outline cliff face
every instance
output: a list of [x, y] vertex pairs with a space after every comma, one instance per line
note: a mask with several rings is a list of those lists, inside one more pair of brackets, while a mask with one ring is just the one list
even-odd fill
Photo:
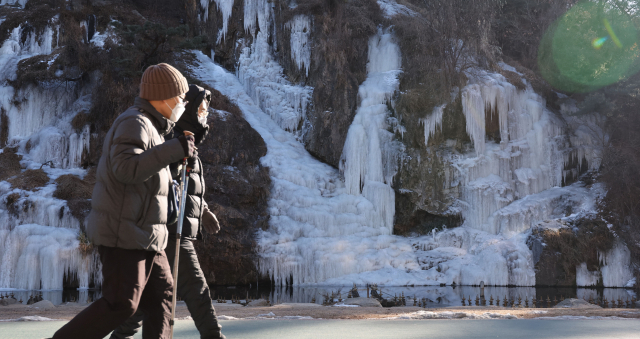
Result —
[[[141, 70], [152, 63], [169, 62], [180, 68], [191, 82], [211, 87], [214, 97], [210, 136], [200, 149], [207, 182], [207, 201], [223, 225], [220, 235], [207, 235], [197, 246], [202, 267], [210, 284], [247, 284], [264, 277], [278, 283], [300, 283], [475, 284], [481, 280], [498, 285], [625, 285], [628, 272], [608, 264], [606, 258], [626, 258], [621, 244], [606, 240], [613, 236], [596, 211], [605, 187], [590, 177], [599, 171], [603, 160], [604, 107], [595, 94], [567, 96], [556, 92], [535, 72], [535, 46], [562, 6], [573, 3], [558, 0], [525, 14], [515, 1], [491, 1], [469, 4], [462, 0], [427, 2], [410, 0], [348, 1], [293, 0], [137, 1], [129, 5], [113, 1], [57, 7], [53, 2], [30, 0], [24, 8], [0, 8], [0, 37], [20, 49], [4, 74], [6, 97], [0, 112], [0, 162], [7, 169], [0, 193], [6, 199], [7, 235], [26, 222], [63, 228], [48, 217], [25, 220], [26, 211], [54, 210], [80, 235], [89, 202], [87, 194], [93, 184], [92, 174], [101, 153], [101, 141], [111, 122], [135, 98]], [[55, 104], [35, 125], [19, 124], [20, 118], [28, 116], [55, 95]], [[504, 48], [527, 33], [527, 48]], [[565, 243], [581, 243], [578, 253], [564, 251]], [[34, 187], [20, 184], [37, 177], [42, 182]], [[638, 251], [631, 245], [631, 271]], [[631, 235], [634, 227], [615, 225]], [[233, 74], [220, 73], [212, 61]], [[550, 231], [546, 224], [561, 225]], [[48, 202], [39, 208], [36, 201]]]

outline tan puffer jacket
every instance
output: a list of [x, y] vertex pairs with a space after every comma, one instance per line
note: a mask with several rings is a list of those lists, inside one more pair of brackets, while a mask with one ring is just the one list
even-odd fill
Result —
[[142, 249], [152, 251], [162, 251], [166, 246], [168, 233], [166, 228], [168, 203], [167, 198], [171, 176], [168, 165], [186, 156], [178, 138], [164, 142], [164, 136], [173, 128], [173, 122], [164, 118], [147, 100], [137, 97], [133, 106], [129, 108], [116, 119], [105, 138], [96, 176], [96, 184], [93, 191], [92, 208], [87, 221], [87, 235], [95, 245], [128, 249]]

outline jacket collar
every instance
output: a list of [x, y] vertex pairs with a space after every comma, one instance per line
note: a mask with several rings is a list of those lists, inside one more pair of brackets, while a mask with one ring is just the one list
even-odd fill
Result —
[[147, 100], [140, 97], [136, 97], [134, 101], [134, 105], [137, 109], [141, 109], [147, 113], [153, 118], [152, 122], [160, 134], [164, 136], [170, 132], [173, 128], [175, 124], [174, 122], [167, 119], [160, 113], [150, 104]]

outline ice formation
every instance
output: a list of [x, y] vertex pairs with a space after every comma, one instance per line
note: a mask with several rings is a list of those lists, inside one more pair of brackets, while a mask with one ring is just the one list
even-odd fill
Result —
[[1, 0], [0, 3], [0, 5], [18, 5], [22, 7], [23, 9], [28, 1], [29, 0]]
[[296, 15], [291, 21], [287, 22], [286, 26], [291, 32], [290, 40], [291, 56], [300, 71], [305, 71], [308, 77], [309, 72], [311, 53], [310, 37], [311, 31], [311, 25], [309, 17], [302, 15]]
[[389, 111], [386, 104], [397, 89], [399, 85], [398, 75], [401, 71], [401, 57], [399, 47], [393, 40], [392, 34], [381, 32], [370, 39], [368, 52], [369, 60], [367, 66], [368, 76], [359, 89], [361, 104], [348, 131], [340, 163], [340, 169], [344, 176], [347, 193], [355, 195], [362, 195], [372, 202], [378, 215], [371, 226], [387, 228], [387, 235], [392, 233], [395, 210], [395, 193], [390, 186], [396, 171], [397, 157], [399, 147], [394, 141], [394, 134], [388, 131], [388, 125]]
[[[288, 131], [295, 132], [300, 132], [306, 115], [306, 109], [311, 97], [312, 88], [300, 86], [291, 83], [284, 77], [282, 68], [272, 56], [271, 47], [268, 42], [272, 25], [271, 21], [273, 9], [267, 0], [246, 0], [244, 6], [244, 29], [255, 37], [252, 45], [244, 47], [238, 63], [237, 77], [244, 86], [245, 90], [264, 112], [268, 113], [279, 126]], [[257, 21], [259, 27], [254, 27]]]
[[[270, 168], [272, 179], [271, 196], [268, 209], [270, 216], [270, 228], [258, 234], [259, 267], [262, 273], [274, 277], [279, 284], [293, 280], [293, 284], [335, 283], [334, 278], [341, 284], [351, 284], [353, 280], [341, 277], [364, 272], [375, 272], [377, 277], [388, 277], [396, 284], [417, 283], [416, 273], [420, 272], [411, 243], [404, 238], [390, 235], [390, 229], [380, 220], [373, 204], [362, 196], [349, 194], [337, 170], [312, 157], [294, 135], [285, 131], [249, 97], [237, 79], [202, 54], [198, 53], [199, 64], [194, 73], [200, 75], [201, 79], [235, 101], [243, 112], [246, 119], [257, 132], [261, 134], [268, 147], [267, 155], [261, 159], [262, 163]], [[398, 275], [389, 276], [389, 271]]]
[[[568, 173], [576, 175], [568, 162], [584, 158], [590, 168], [598, 168], [598, 141], [605, 137], [595, 122], [586, 127], [584, 121], [569, 117], [559, 118], [545, 108], [545, 101], [531, 89], [518, 90], [499, 74], [479, 71], [469, 76], [470, 82], [461, 92], [463, 111], [475, 152], [467, 154], [449, 153], [444, 161], [449, 164], [446, 183], [460, 194], [449, 212], [463, 214], [464, 226], [419, 237], [407, 238], [392, 235], [395, 194], [391, 186], [402, 147], [388, 130], [403, 132], [401, 126], [389, 113], [387, 105], [397, 88], [401, 63], [400, 52], [391, 34], [382, 31], [371, 39], [369, 47], [368, 77], [359, 89], [360, 106], [349, 129], [340, 164], [342, 175], [311, 157], [298, 139], [311, 89], [292, 84], [284, 78], [282, 68], [273, 58], [269, 37], [276, 28], [272, 21], [273, 9], [266, 0], [244, 0], [244, 28], [254, 37], [252, 45], [244, 46], [235, 78], [200, 54], [197, 75], [237, 102], [247, 120], [266, 142], [268, 151], [262, 162], [270, 168], [273, 185], [269, 204], [270, 228], [258, 234], [259, 270], [281, 284], [309, 285], [330, 284], [344, 285], [372, 283], [395, 285], [479, 284], [532, 286], [535, 282], [532, 253], [526, 244], [530, 229], [543, 220], [567, 217], [567, 210], [575, 217], [593, 210], [596, 197], [603, 192], [600, 186], [586, 187], [581, 182], [561, 188]], [[284, 25], [292, 32], [292, 58], [300, 69], [305, 66], [307, 37], [293, 34], [311, 28], [305, 17], [296, 17]], [[441, 125], [445, 104], [423, 119], [425, 143]], [[388, 16], [400, 14], [412, 15], [409, 9], [390, 0], [378, 2]], [[487, 125], [496, 130], [489, 131], [500, 140], [487, 141]]]
[[386, 17], [390, 18], [397, 15], [414, 16], [418, 14], [416, 12], [403, 5], [397, 3], [396, 0], [378, 0], [377, 2]]
[[[71, 125], [71, 121], [78, 112], [87, 111], [90, 106], [90, 91], [84, 91], [71, 84], [47, 83], [15, 89], [6, 82], [15, 79], [18, 61], [37, 55], [49, 55], [57, 45], [57, 27], [55, 17], [41, 35], [30, 33], [23, 44], [20, 39], [22, 27], [16, 27], [2, 44], [0, 51], [0, 105], [7, 117], [8, 126], [0, 126], [8, 131], [8, 145], [17, 147], [23, 158], [21, 165], [28, 169], [44, 169], [50, 179], [47, 185], [34, 191], [26, 191], [13, 187], [6, 181], [0, 182], [0, 235], [0, 288], [62, 290], [64, 276], [77, 278], [81, 288], [88, 288], [92, 282], [100, 285], [101, 279], [99, 261], [95, 253], [83, 254], [79, 247], [80, 222], [72, 215], [65, 201], [53, 198], [56, 185], [53, 180], [63, 174], [85, 175], [85, 170], [79, 168], [83, 153], [88, 151], [91, 136], [87, 125], [79, 133]], [[15, 195], [11, 211], [7, 205], [7, 197], [11, 194]]]
[[429, 137], [435, 133], [437, 128], [442, 128], [442, 123], [443, 115], [446, 105], [436, 106], [431, 114], [427, 118], [420, 119], [420, 123], [424, 125], [424, 132], [425, 144], [428, 145]]

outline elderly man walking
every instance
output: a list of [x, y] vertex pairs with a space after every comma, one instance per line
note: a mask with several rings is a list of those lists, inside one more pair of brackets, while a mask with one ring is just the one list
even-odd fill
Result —
[[144, 313], [143, 339], [169, 338], [170, 320], [173, 278], [164, 250], [168, 241], [167, 221], [168, 215], [168, 197], [171, 175], [168, 165], [183, 158], [196, 155], [193, 137], [182, 136], [165, 142], [164, 137], [171, 129], [184, 111], [184, 97], [188, 89], [187, 81], [178, 70], [167, 64], [159, 64], [150, 67], [144, 72], [140, 86], [140, 94], [133, 105], [117, 118], [106, 135], [96, 175], [97, 179], [92, 198], [92, 209], [87, 220], [87, 235], [98, 248], [102, 265], [103, 282], [102, 289], [103, 297], [93, 303], [55, 333], [54, 339], [81, 339], [103, 338], [139, 309]]

